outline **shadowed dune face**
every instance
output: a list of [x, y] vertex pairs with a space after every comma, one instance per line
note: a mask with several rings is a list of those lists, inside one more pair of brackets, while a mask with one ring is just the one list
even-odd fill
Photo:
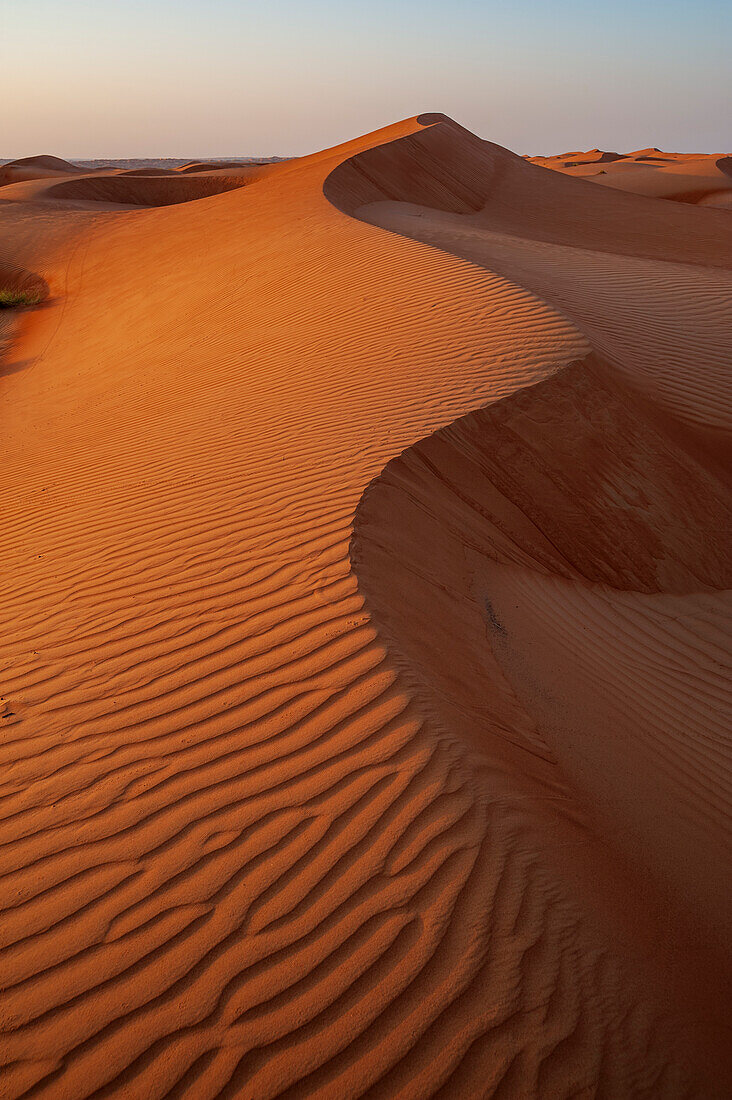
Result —
[[[727, 833], [732, 794], [724, 766], [725, 731], [732, 719], [723, 676], [726, 599], [719, 590], [731, 587], [727, 533], [732, 525], [728, 487], [682, 451], [618, 390], [609, 367], [585, 361], [461, 420], [403, 453], [367, 489], [356, 515], [351, 553], [362, 590], [393, 651], [400, 654], [428, 705], [453, 729], [501, 760], [519, 735], [510, 690], [526, 709], [582, 801], [624, 852], [628, 865], [657, 884], [687, 932], [724, 961], [730, 932], [727, 891], [719, 876], [719, 842]], [[535, 753], [538, 737], [524, 735], [523, 748]], [[705, 641], [704, 620], [713, 627]]]
[[242, 166], [237, 162], [229, 162], [225, 163], [215, 162], [200, 162], [194, 161], [174, 169], [181, 174], [194, 173], [202, 171], [228, 168], [233, 170]]
[[[726, 422], [728, 215], [616, 193], [533, 166], [436, 115], [424, 115], [311, 157], [257, 169], [258, 185], [130, 214], [21, 200], [0, 204], [2, 253], [48, 282], [49, 307], [29, 314], [12, 349], [22, 368], [2, 379], [7, 457], [0, 466], [5, 513], [0, 538], [3, 593], [0, 820], [0, 1061], [8, 1097], [400, 1097], [705, 1097], [730, 1091], [719, 915], [727, 803], [722, 723], [723, 495], [710, 453]], [[107, 176], [93, 181], [143, 189], [212, 178], [183, 173], [177, 179]], [[699, 920], [689, 922], [689, 898], [699, 898]]]
[[[538, 571], [630, 591], [675, 593], [732, 587], [732, 568], [725, 535], [732, 522], [732, 512], [726, 486], [661, 434], [612, 382], [612, 371], [585, 361], [463, 420], [440, 433], [438, 438], [464, 455], [476, 454], [475, 463], [502, 504], [499, 513], [505, 519], [517, 517], [517, 529], [500, 528], [493, 554], [499, 562], [529, 565]], [[438, 469], [427, 440], [417, 448], [424, 461]], [[465, 484], [471, 475], [458, 469], [455, 485]], [[490, 526], [483, 535], [488, 553]]]
[[47, 190], [44, 197], [52, 199], [84, 201], [96, 201], [123, 205], [160, 206], [183, 203], [237, 189], [245, 185], [247, 181], [239, 176], [215, 176], [138, 173], [125, 173], [112, 176], [86, 176], [56, 184]]
[[142, 177], [175, 177], [175, 170], [164, 168], [153, 168], [143, 167], [145, 168], [131, 169], [124, 170], [121, 174], [131, 178]]
[[[357, 156], [325, 186], [333, 200], [371, 223], [431, 244], [527, 285], [574, 320], [607, 361], [601, 368], [581, 364], [472, 416], [404, 453], [368, 488], [357, 514], [352, 554], [360, 585], [394, 655], [431, 712], [502, 762], [517, 738], [527, 753], [549, 752], [633, 873], [645, 907], [663, 898], [679, 940], [710, 981], [725, 968], [730, 931], [727, 893], [719, 874], [719, 851], [730, 843], [729, 731], [732, 715], [724, 671], [729, 650], [729, 482], [719, 480], [717, 457], [727, 456], [732, 421], [729, 349], [732, 344], [732, 285], [727, 275], [668, 263], [690, 255], [657, 233], [662, 219], [644, 201], [620, 205], [592, 200], [583, 185], [566, 189], [576, 202], [571, 220], [559, 202], [549, 242], [541, 209], [540, 242], [527, 239], [536, 211], [528, 210], [520, 239], [507, 199], [529, 185], [514, 162], [457, 130], [441, 138], [465, 146], [475, 179], [484, 160], [485, 203], [479, 211], [449, 209], [423, 179], [410, 191], [405, 165], [417, 155], [429, 173], [433, 135], [428, 131], [382, 151], [377, 166], [370, 152]], [[730, 229], [718, 221], [724, 245], [702, 243], [712, 227], [681, 211], [672, 220], [697, 261], [730, 266]], [[606, 252], [612, 219], [624, 212], [636, 229], [638, 261]], [[577, 249], [580, 231], [588, 225], [602, 253]], [[380, 184], [390, 154], [401, 189]], [[517, 721], [517, 704], [531, 720]]]
[[600, 191], [586, 181], [549, 172], [494, 144], [482, 140], [451, 121], [435, 124], [352, 156], [332, 173], [325, 184], [325, 195], [342, 210], [353, 215], [369, 204], [393, 201], [425, 207], [428, 211], [461, 214], [475, 213], [483, 227], [522, 238], [638, 258], [683, 262], [728, 268], [732, 265], [732, 227], [722, 212], [705, 210], [702, 224], [685, 209], [622, 193]]
[[285, 162], [288, 158], [275, 157], [259, 159], [245, 159], [237, 161], [212, 161], [190, 162], [174, 170], [182, 174], [205, 172], [211, 172], [235, 174], [255, 175], [261, 171], [266, 170], [267, 166]]
[[483, 205], [494, 175], [505, 157], [512, 157], [507, 151], [496, 149], [497, 155], [485, 156], [475, 136], [452, 123], [443, 126], [440, 116], [420, 116], [422, 124], [428, 127], [427, 134], [419, 130], [392, 143], [378, 145], [344, 162], [326, 181], [325, 192], [330, 201], [352, 215], [359, 207], [375, 201], [388, 200], [419, 203], [434, 209], [460, 214], [479, 211]]

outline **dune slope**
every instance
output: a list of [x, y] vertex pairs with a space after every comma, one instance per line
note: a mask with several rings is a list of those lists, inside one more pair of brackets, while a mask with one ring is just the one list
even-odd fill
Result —
[[82, 170], [77, 166], [67, 161], [57, 157], [48, 155], [41, 155], [6, 162], [0, 165], [0, 186], [20, 181], [53, 178], [78, 173]]
[[[66, 1097], [722, 1096], [728, 1091], [718, 894], [708, 874], [712, 845], [724, 841], [724, 746], [719, 713], [723, 557], [720, 464], [726, 440], [727, 214], [644, 200], [543, 171], [434, 114], [407, 121], [332, 150], [273, 167], [257, 184], [183, 204], [104, 215], [17, 202], [0, 208], [6, 258], [49, 286], [45, 308], [23, 317], [2, 378], [7, 457], [2, 466], [3, 663], [0, 804], [0, 1089], [5, 1096]], [[625, 783], [623, 746], [633, 742], [635, 782]], [[696, 923], [684, 901], [690, 889], [701, 899]], [[703, 850], [696, 869], [683, 863], [691, 845]]]

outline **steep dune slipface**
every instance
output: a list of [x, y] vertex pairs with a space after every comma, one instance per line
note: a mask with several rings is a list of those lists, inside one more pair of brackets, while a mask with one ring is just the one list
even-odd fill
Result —
[[[724, 960], [730, 933], [726, 876], [720, 876], [720, 852], [729, 846], [730, 791], [725, 737], [732, 717], [724, 678], [729, 602], [720, 591], [731, 587], [727, 535], [732, 523], [727, 487], [657, 430], [623, 393], [607, 383], [608, 371], [584, 362], [467, 418], [406, 452], [368, 489], [357, 514], [354, 542], [355, 567], [370, 607], [419, 673], [420, 686], [438, 710], [449, 704], [435, 685], [465, 674], [466, 652], [474, 669], [451, 705], [472, 696], [475, 716], [472, 739], [493, 742], [515, 737], [516, 723], [502, 716], [480, 666], [497, 662], [586, 808], [605, 822], [603, 831], [646, 876], [655, 876], [700, 947]], [[425, 625], [414, 618], [415, 605], [431, 606], [442, 585], [452, 594], [453, 608], [440, 622], [462, 642], [431, 648], [422, 642]], [[473, 653], [466, 645], [470, 632], [445, 625], [454, 616], [474, 619]], [[415, 524], [415, 509], [429, 517]]]
[[424, 115], [425, 127], [370, 148], [348, 159], [326, 182], [326, 195], [340, 208], [353, 215], [370, 203], [392, 201], [425, 206], [428, 210], [467, 215], [474, 211], [481, 226], [523, 238], [620, 255], [704, 265], [729, 269], [732, 226], [722, 212], [705, 210], [702, 221], [682, 206], [662, 204], [639, 196], [601, 190], [586, 181], [546, 171], [503, 148], [483, 140], [441, 115]]
[[[505, 699], [513, 688], [578, 797], [631, 866], [653, 879], [660, 893], [650, 902], [676, 914], [675, 932], [682, 960], [708, 975], [727, 970], [730, 790], [729, 607], [729, 483], [718, 476], [728, 455], [731, 414], [732, 285], [727, 275], [660, 262], [656, 222], [646, 236], [644, 203], [635, 210], [640, 260], [577, 249], [577, 234], [596, 207], [579, 188], [574, 224], [554, 227], [557, 244], [516, 239], [514, 216], [499, 224], [501, 183], [492, 149], [467, 141], [493, 174], [500, 199], [488, 185], [485, 208], [471, 214], [432, 208], [405, 190], [399, 203], [384, 187], [353, 211], [368, 220], [509, 275], [563, 308], [607, 359], [600, 375], [585, 364], [494, 406], [495, 415], [473, 416], [401, 456], [369, 489], [359, 510], [353, 553], [363, 592], [426, 703], [476, 740], [483, 734], [499, 759], [518, 725]], [[695, 228], [702, 239], [710, 227], [692, 213], [675, 222], [687, 238]], [[446, 638], [429, 639], [427, 607], [438, 607]], [[371, 173], [371, 152], [347, 166], [352, 178]], [[730, 265], [729, 233], [724, 245], [706, 257], [715, 265]], [[593, 234], [603, 236], [616, 210], [610, 205]], [[473, 720], [458, 712], [473, 693]], [[429, 150], [430, 132], [415, 138]]]
[[[669, 257], [674, 231], [690, 265], [723, 265], [720, 241], [678, 221], [675, 209], [552, 176], [432, 115], [279, 167], [256, 185], [184, 205], [95, 217], [75, 211], [72, 248], [31, 233], [33, 211], [19, 202], [0, 211], [18, 258], [48, 281], [50, 306], [28, 320], [11, 354], [22, 367], [4, 380], [8, 460], [3, 466], [4, 667], [0, 845], [3, 1088], [9, 1096], [552, 1096], [708, 1096], [727, 1091], [717, 979], [695, 983], [717, 960], [703, 943], [684, 959], [680, 901], [665, 924], [672, 862], [660, 859], [657, 831], [643, 834], [638, 861], [613, 826], [632, 819], [636, 788], [619, 808], [615, 772], [600, 813], [591, 802], [605, 759], [571, 766], [578, 731], [554, 728], [514, 669], [527, 650], [520, 599], [491, 572], [515, 570], [522, 584], [537, 578], [551, 632], [553, 584], [569, 586], [566, 608], [615, 592], [608, 615], [623, 616], [624, 600], [712, 598], [725, 565], [702, 517], [721, 500], [715, 474], [657, 433], [631, 462], [646, 422], [638, 412], [630, 444], [605, 465], [609, 486], [570, 471], [543, 502], [585, 494], [568, 528], [555, 509], [533, 514], [527, 503], [547, 440], [506, 445], [506, 425], [480, 419], [544, 393], [548, 411], [574, 407], [584, 429], [614, 367], [584, 371], [597, 332], [535, 290], [522, 246], [563, 235], [608, 253], [617, 212], [636, 209], [639, 223], [619, 234], [623, 256], [646, 218], [641, 254]], [[495, 265], [365, 223], [366, 216], [410, 218], [420, 202], [422, 222], [506, 217], [500, 247], [518, 249], [514, 277], [502, 252]], [[486, 407], [474, 423], [493, 440], [494, 469], [463, 463], [461, 417]], [[648, 496], [623, 542], [599, 522], [627, 486]], [[673, 667], [650, 662], [653, 753], [668, 762], [660, 684]], [[397, 498], [397, 515], [383, 509], [381, 488], [403, 464], [423, 488]], [[568, 612], [552, 660], [566, 667], [579, 629]], [[680, 468], [680, 498], [699, 522], [678, 524], [674, 488]], [[700, 834], [694, 821], [676, 829], [670, 853]], [[608, 414], [609, 435], [623, 423], [622, 397]], [[685, 758], [706, 763], [686, 728]], [[643, 858], [656, 876], [636, 897]], [[496, 478], [514, 468], [520, 499]], [[592, 680], [600, 647], [575, 674]], [[715, 229], [725, 214], [691, 210]], [[577, 215], [576, 186], [593, 195]], [[538, 683], [558, 674], [536, 662]], [[53, 227], [64, 211], [43, 213]]]

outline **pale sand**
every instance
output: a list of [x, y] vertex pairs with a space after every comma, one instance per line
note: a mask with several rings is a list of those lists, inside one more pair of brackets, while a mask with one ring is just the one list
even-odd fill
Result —
[[[10, 1097], [550, 1097], [726, 1097], [732, 1088], [728, 1035], [730, 788], [728, 661], [729, 493], [722, 479], [729, 447], [732, 328], [732, 223], [727, 212], [625, 194], [540, 168], [432, 114], [301, 160], [259, 166], [233, 191], [149, 210], [170, 176], [69, 178], [73, 199], [53, 181], [10, 184], [0, 195], [0, 261], [6, 278], [43, 280], [45, 303], [18, 318], [3, 366], [2, 684], [0, 818], [0, 1095]], [[95, 184], [140, 188], [136, 210], [113, 207]], [[206, 187], [211, 174], [186, 172], [173, 182]]]

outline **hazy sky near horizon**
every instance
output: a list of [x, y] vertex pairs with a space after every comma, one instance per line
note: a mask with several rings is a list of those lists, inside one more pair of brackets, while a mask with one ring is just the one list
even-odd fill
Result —
[[0, 0], [0, 82], [6, 106], [0, 125], [0, 158], [14, 158], [43, 153], [84, 158], [301, 154], [325, 147], [422, 111], [443, 111], [483, 137], [523, 153], [549, 153], [594, 147], [623, 150], [653, 145], [676, 151], [730, 151], [732, 4], [727, 0], [555, 0], [371, 0], [364, 4], [346, 0], [31, 0]]

